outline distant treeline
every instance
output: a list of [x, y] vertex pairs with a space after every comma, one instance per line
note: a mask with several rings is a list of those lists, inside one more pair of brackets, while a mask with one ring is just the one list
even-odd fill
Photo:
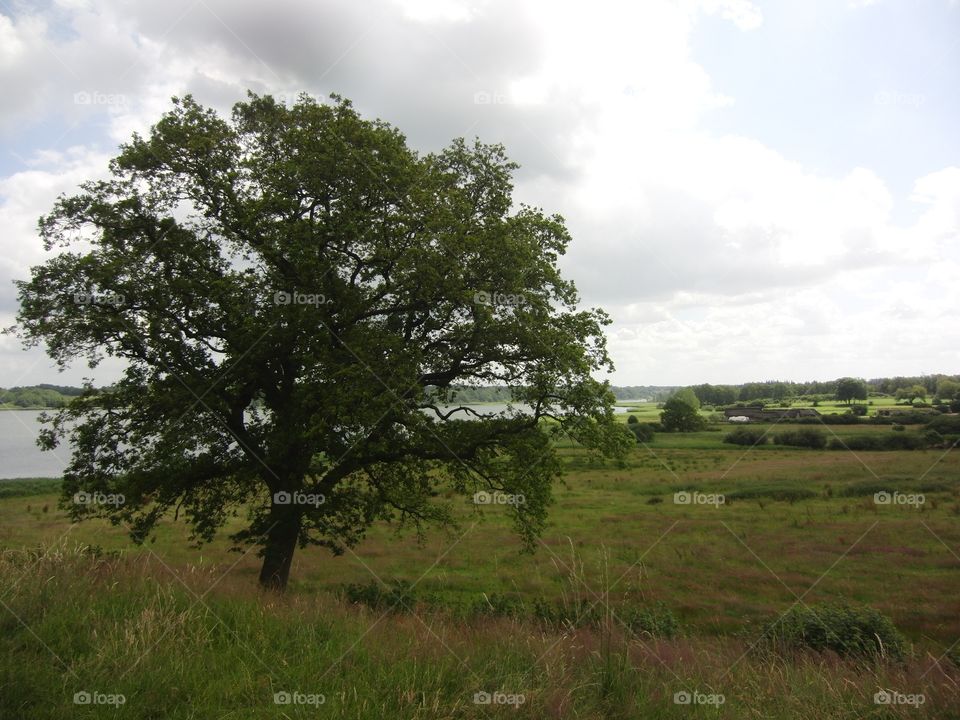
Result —
[[[454, 386], [457, 401], [465, 404], [491, 402], [508, 402], [512, 398], [509, 389], [503, 386]], [[618, 401], [633, 400], [664, 400], [677, 387], [667, 386], [625, 386], [611, 388]]]
[[[702, 405], [723, 406], [752, 401], [825, 400], [836, 398], [838, 380], [801, 382], [783, 381], [752, 382], [736, 385], [713, 385], [708, 383], [690, 386]], [[900, 389], [918, 386], [925, 388], [927, 395], [934, 397], [943, 380], [960, 381], [960, 375], [899, 376], [863, 380], [869, 394], [895, 396]], [[456, 386], [457, 401], [462, 403], [507, 402], [511, 399], [509, 390], [504, 386]], [[679, 386], [614, 386], [610, 388], [618, 401], [640, 400], [663, 401]]]
[[84, 389], [79, 387], [47, 384], [40, 384], [32, 386], [19, 386], [6, 389], [0, 388], [0, 406], [23, 408], [59, 408], [67, 404], [71, 399], [84, 393]]
[[[793, 398], [811, 400], [833, 398], [837, 392], [838, 380], [829, 381], [796, 382], [780, 381], [751, 382], [740, 385], [719, 385], [703, 384], [691, 386], [701, 403], [708, 405], [729, 405], [737, 402], [767, 400], [781, 401]], [[937, 392], [938, 385], [944, 380], [960, 381], [960, 376], [941, 375], [910, 376], [900, 376], [864, 380], [868, 392], [873, 395], [895, 395], [899, 389], [921, 385], [931, 397]]]

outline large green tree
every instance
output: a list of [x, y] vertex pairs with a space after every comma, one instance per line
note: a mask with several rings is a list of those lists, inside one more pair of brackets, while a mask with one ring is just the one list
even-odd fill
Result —
[[706, 423], [699, 411], [700, 403], [695, 393], [689, 388], [683, 388], [674, 392], [665, 402], [661, 415], [661, 424], [665, 430], [670, 431], [689, 432], [703, 429]]
[[[43, 343], [61, 366], [82, 357], [93, 367], [106, 355], [126, 360], [122, 379], [99, 395], [80, 397], [57, 415], [42, 437], [48, 448], [70, 437], [74, 450], [64, 477], [64, 502], [76, 518], [100, 514], [126, 526], [139, 542], [173, 509], [190, 522], [195, 541], [208, 541], [230, 517], [244, 514], [249, 522], [232, 537], [238, 548], [253, 543], [264, 558], [259, 582], [268, 588], [285, 588], [295, 548], [315, 543], [340, 554], [379, 519], [424, 526], [456, 522], [445, 488], [467, 497], [482, 489], [524, 496], [508, 506], [522, 540], [530, 547], [543, 526], [559, 466], [549, 434], [563, 431], [596, 450], [616, 455], [631, 439], [613, 420], [612, 393], [592, 375], [611, 368], [602, 328], [610, 321], [601, 310], [579, 310], [576, 289], [557, 269], [570, 238], [561, 217], [512, 203], [512, 165], [501, 147], [457, 141], [439, 154], [418, 155], [388, 123], [363, 119], [345, 99], [319, 104], [304, 95], [290, 107], [253, 94], [226, 119], [188, 97], [177, 100], [145, 137], [135, 135], [111, 163], [111, 179], [85, 183], [77, 196], [61, 197], [39, 226], [47, 248], [63, 250], [19, 283], [19, 334], [27, 344]], [[454, 384], [506, 385], [525, 410], [478, 419], [456, 404]], [[123, 494], [124, 505], [84, 505], [68, 502], [79, 491]]]
[[846, 377], [837, 380], [836, 389], [836, 399], [841, 402], [851, 403], [854, 399], [866, 400], [868, 396], [868, 390], [865, 382], [861, 379]]

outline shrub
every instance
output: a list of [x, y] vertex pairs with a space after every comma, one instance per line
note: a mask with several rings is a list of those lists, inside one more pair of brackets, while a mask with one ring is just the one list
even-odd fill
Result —
[[407, 581], [393, 581], [391, 585], [386, 587], [373, 580], [366, 585], [358, 584], [348, 584], [343, 589], [343, 595], [351, 603], [365, 605], [375, 610], [412, 611], [416, 604], [416, 599], [413, 588]]
[[928, 444], [924, 437], [914, 433], [897, 433], [889, 435], [877, 435], [849, 436], [841, 438], [832, 438], [828, 445], [828, 449], [841, 450], [867, 451], [874, 450], [911, 450], [925, 448]]
[[960, 433], [960, 415], [938, 415], [931, 419], [927, 424], [927, 429], [938, 431], [941, 435], [948, 434], [956, 434]]
[[629, 425], [628, 428], [634, 435], [638, 443], [646, 443], [652, 441], [654, 436], [654, 429], [651, 423], [638, 423]]
[[860, 404], [856, 404], [851, 406], [849, 412], [856, 416], [863, 416], [867, 415], [868, 409], [866, 405]]
[[676, 636], [679, 626], [678, 620], [671, 610], [661, 603], [652, 606], [644, 607], [630, 606], [617, 613], [620, 620], [636, 634], [645, 634], [657, 638], [670, 638]]
[[930, 422], [934, 417], [938, 417], [939, 413], [933, 413], [914, 410], [901, 410], [890, 415], [880, 416], [876, 416], [869, 418], [869, 422], [876, 424], [900, 424], [904, 425], [917, 424], [924, 424]]
[[476, 601], [471, 608], [473, 614], [478, 615], [491, 615], [505, 617], [519, 617], [523, 615], [525, 609], [522, 600], [517, 597], [493, 593], [495, 594], [488, 595], [484, 594], [482, 598]]
[[767, 443], [767, 437], [765, 432], [760, 430], [742, 427], [734, 430], [724, 436], [723, 442], [731, 444], [749, 446]]
[[884, 481], [872, 480], [874, 479], [852, 483], [842, 488], [839, 494], [844, 497], [869, 497], [881, 492], [892, 493], [902, 489], [909, 479], [902, 479], [890, 478]]
[[909, 450], [920, 449], [926, 447], [927, 443], [921, 435], [913, 433], [903, 433], [884, 436], [883, 441], [883, 449], [892, 450]]
[[905, 426], [901, 424], [896, 424], [892, 426], [892, 430], [894, 431], [901, 432], [905, 431]]
[[820, 605], [812, 607], [797, 605], [773, 624], [769, 631], [773, 644], [787, 650], [810, 649], [820, 652], [830, 650], [843, 657], [886, 657], [899, 660], [905, 656], [906, 642], [891, 620], [873, 608], [842, 605]]
[[827, 441], [825, 434], [821, 431], [811, 428], [800, 428], [802, 429], [780, 432], [774, 438], [774, 443], [781, 445], [819, 449], [826, 447]]
[[937, 431], [932, 429], [928, 429], [923, 436], [925, 443], [929, 446], [938, 446], [943, 444], [945, 438]]
[[829, 413], [816, 417], [803, 417], [790, 421], [796, 424], [809, 425], [818, 425], [822, 424], [831, 425], [844, 425], [857, 424], [861, 421], [857, 416], [852, 413], [845, 413], [841, 414], [835, 413]]
[[852, 412], [842, 413], [843, 414], [835, 413], [824, 414], [819, 420], [825, 424], [836, 425], [843, 425], [858, 424], [860, 421], [858, 416]]
[[639, 422], [638, 418], [635, 415], [631, 414], [627, 416], [627, 423], [630, 424], [635, 424]]

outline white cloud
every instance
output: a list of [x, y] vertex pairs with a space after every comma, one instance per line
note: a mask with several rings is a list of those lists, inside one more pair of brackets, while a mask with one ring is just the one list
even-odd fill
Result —
[[[36, 152], [23, 151], [25, 164], [0, 181], [0, 220], [7, 230], [0, 242], [0, 310], [10, 313], [9, 281], [41, 257], [34, 222], [59, 193], [102, 171], [106, 157], [134, 131], [143, 131], [169, 107], [169, 96], [188, 92], [224, 112], [249, 88], [292, 97], [302, 89], [321, 97], [334, 90], [353, 98], [362, 112], [394, 122], [419, 148], [437, 149], [459, 134], [502, 142], [522, 164], [517, 197], [565, 214], [575, 239], [564, 265], [589, 303], [606, 305], [616, 320], [610, 339], [620, 383], [744, 380], [758, 377], [869, 374], [855, 362], [880, 374], [918, 371], [921, 360], [941, 369], [957, 359], [956, 330], [944, 330], [944, 314], [957, 305], [958, 231], [960, 224], [960, 167], [937, 168], [917, 180], [907, 199], [866, 160], [829, 173], [746, 134], [709, 132], [709, 120], [737, 101], [694, 55], [692, 36], [705, 13], [757, 34], [769, 31], [759, 7], [745, 0], [661, 0], [581, 3], [436, 0], [334, 0], [321, 4], [282, 0], [268, 6], [212, 0], [184, 8], [108, 0], [59, 0], [55, 9], [0, 17], [0, 71], [9, 99], [0, 110], [0, 133], [11, 138], [42, 119], [59, 128]], [[906, 200], [921, 210], [912, 224], [897, 223], [895, 209]], [[75, 104], [77, 92], [122, 98], [121, 102]], [[475, 105], [476, 93], [487, 92], [504, 102]], [[911, 340], [893, 353], [888, 333]]]

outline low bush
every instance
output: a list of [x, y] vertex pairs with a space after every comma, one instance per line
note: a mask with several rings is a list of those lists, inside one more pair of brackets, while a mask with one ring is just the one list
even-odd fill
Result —
[[811, 428], [803, 428], [796, 430], [784, 431], [776, 434], [774, 438], [774, 443], [780, 445], [821, 449], [826, 447], [827, 441], [825, 434], [821, 431]]
[[802, 417], [790, 421], [796, 424], [807, 425], [819, 425], [823, 424], [830, 425], [844, 425], [857, 424], [861, 422], [859, 416], [849, 413], [830, 413], [824, 414], [818, 417]]
[[827, 448], [837, 450], [852, 450], [856, 451], [909, 450], [922, 449], [929, 444], [923, 435], [912, 433], [893, 433], [889, 435], [875, 434], [871, 435], [839, 437], [831, 438]]
[[417, 601], [413, 587], [407, 582], [398, 580], [392, 582], [389, 586], [385, 586], [375, 581], [371, 581], [367, 584], [348, 584], [343, 589], [343, 596], [350, 603], [364, 605], [375, 610], [412, 611]]
[[633, 434], [638, 442], [647, 443], [653, 440], [655, 432], [653, 424], [649, 423], [638, 423], [630, 424], [629, 423], [628, 428]]
[[838, 494], [844, 497], [865, 497], [872, 496], [878, 493], [883, 492], [891, 493], [903, 490], [906, 485], [912, 482], [909, 478], [889, 478], [884, 480], [868, 480], [852, 483], [842, 488]]
[[820, 605], [814, 606], [796, 605], [769, 628], [768, 633], [775, 647], [786, 650], [810, 649], [819, 652], [830, 650], [843, 657], [889, 658], [899, 660], [906, 655], [906, 642], [891, 620], [873, 608], [842, 605]]
[[943, 415], [941, 414], [931, 419], [927, 424], [927, 429], [936, 431], [942, 435], [951, 434], [960, 434], [960, 415]]
[[889, 425], [898, 424], [904, 425], [919, 424], [924, 424], [930, 422], [934, 417], [938, 417], [939, 413], [934, 412], [913, 410], [903, 410], [887, 415], [879, 415], [869, 418], [869, 422], [873, 424]]

